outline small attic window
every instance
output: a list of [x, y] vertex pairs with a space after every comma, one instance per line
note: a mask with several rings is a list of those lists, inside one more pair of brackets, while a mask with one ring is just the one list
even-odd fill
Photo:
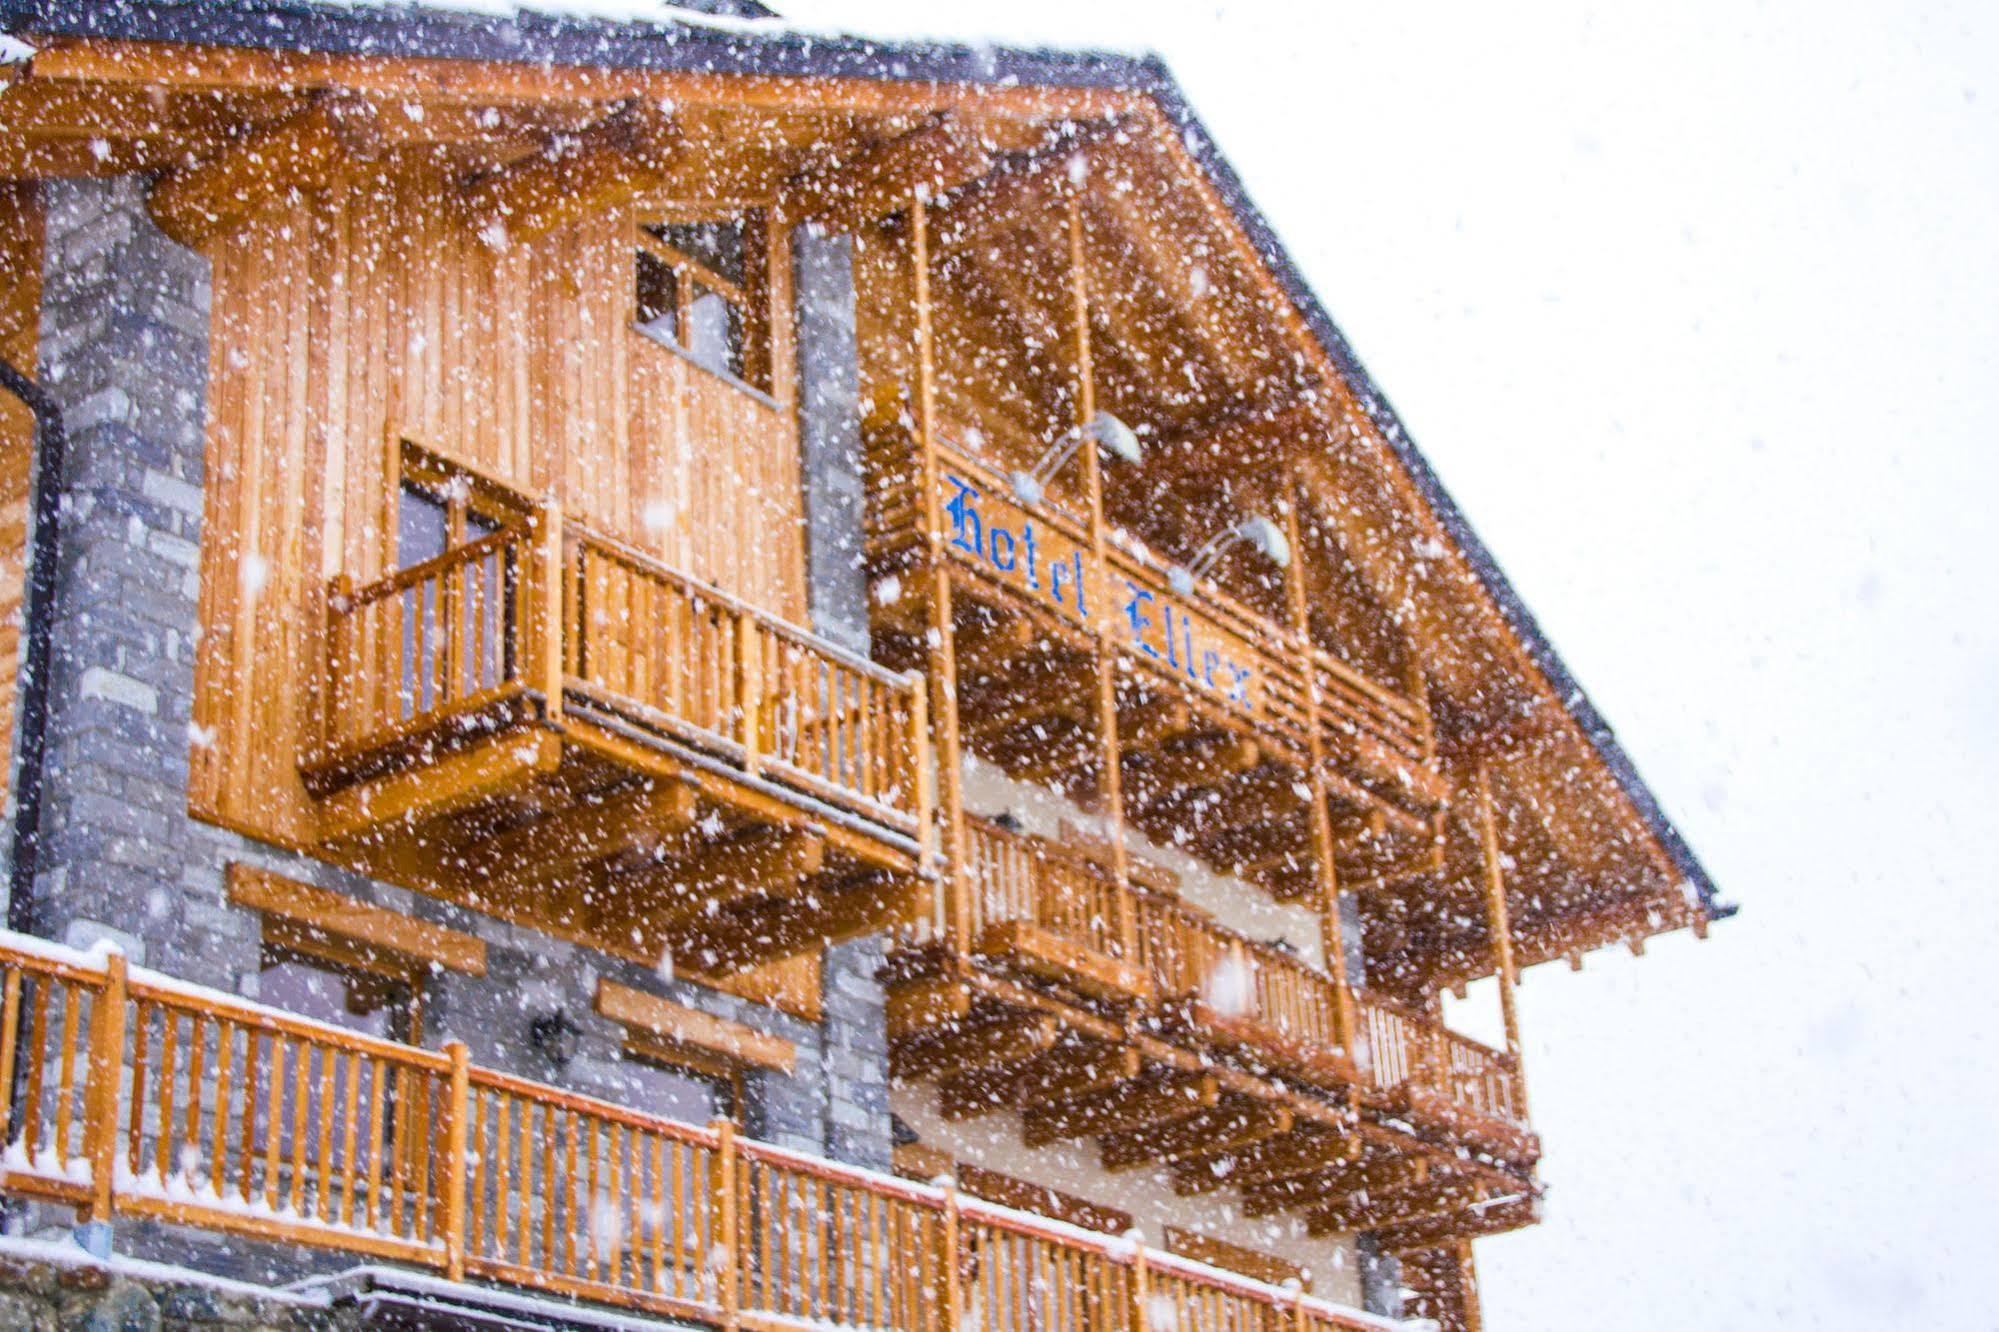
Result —
[[685, 221], [642, 222], [635, 231], [634, 322], [648, 334], [683, 351], [699, 365], [767, 392], [767, 316], [756, 277], [762, 259], [759, 228], [749, 216]]

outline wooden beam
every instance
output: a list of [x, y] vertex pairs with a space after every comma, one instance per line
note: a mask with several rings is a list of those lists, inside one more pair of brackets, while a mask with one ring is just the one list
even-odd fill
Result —
[[982, 1021], [968, 1022], [893, 1046], [890, 1053], [890, 1071], [893, 1077], [912, 1080], [928, 1080], [944, 1074], [964, 1074], [1019, 1063], [1052, 1049], [1062, 1032], [1053, 1015], [1006, 1012]]
[[1340, 1162], [1325, 1169], [1248, 1184], [1242, 1188], [1242, 1206], [1246, 1217], [1261, 1217], [1305, 1205], [1325, 1205], [1328, 1199], [1356, 1194], [1374, 1194], [1422, 1183], [1428, 1176], [1429, 1164], [1426, 1157], [1402, 1153], [1362, 1164]]
[[1521, 1099], [1519, 1114], [1525, 1118], [1524, 1083], [1520, 1075], [1521, 1044], [1516, 993], [1518, 979], [1508, 907], [1504, 871], [1498, 842], [1489, 773], [1483, 762], [1476, 771], [1481, 852], [1484, 871], [1485, 901], [1499, 991], [1508, 1056], [1516, 1093]]
[[1225, 734], [1216, 738], [1196, 741], [1171, 749], [1157, 749], [1127, 756], [1128, 779], [1135, 788], [1143, 788], [1158, 798], [1178, 788], [1190, 786], [1211, 786], [1227, 778], [1254, 769], [1262, 759], [1262, 751], [1257, 742], [1246, 737]]
[[1179, 1162], [1173, 1168], [1174, 1191], [1184, 1196], [1214, 1191], [1232, 1185], [1245, 1185], [1309, 1172], [1358, 1157], [1364, 1146], [1358, 1134], [1335, 1131], [1323, 1131], [1310, 1134], [1298, 1133], [1222, 1154]]
[[469, 224], [495, 248], [531, 240], [653, 187], [666, 177], [686, 144], [678, 122], [653, 103], [639, 102], [623, 108], [579, 133], [554, 137], [538, 154], [510, 164], [466, 187], [463, 202]]
[[1071, 1100], [1137, 1080], [1145, 1067], [1139, 1053], [1129, 1047], [1074, 1043], [1054, 1048], [1018, 1068], [954, 1076], [944, 1079], [938, 1086], [938, 1106], [944, 1118], [955, 1121], [972, 1118], [1001, 1109], [1016, 1110], [1037, 1102], [1048, 1103]]
[[1220, 1094], [1219, 1080], [1211, 1073], [1174, 1073], [1155, 1079], [1121, 1085], [1064, 1102], [1031, 1107], [1022, 1115], [1024, 1140], [1029, 1147], [1045, 1146], [1065, 1139], [1139, 1128], [1184, 1117], [1217, 1104]]
[[1251, 1102], [1235, 1102], [1214, 1107], [1166, 1124], [1108, 1134], [1100, 1141], [1101, 1158], [1105, 1168], [1114, 1171], [1140, 1166], [1161, 1165], [1249, 1146], [1291, 1132], [1295, 1122], [1293, 1112], [1284, 1106]]
[[888, 989], [885, 1002], [885, 1019], [889, 1040], [895, 1041], [930, 1032], [963, 1020], [970, 1014], [972, 1006], [971, 991], [963, 980], [951, 975], [904, 982]]
[[1166, 1251], [1273, 1285], [1296, 1282], [1301, 1291], [1309, 1293], [1313, 1287], [1310, 1270], [1300, 1264], [1223, 1240], [1168, 1226], [1164, 1235]]
[[690, 829], [698, 811], [695, 793], [686, 783], [663, 779], [648, 779], [608, 797], [587, 796], [566, 807], [550, 810], [542, 819], [479, 841], [469, 852], [463, 870], [474, 878], [511, 876], [529, 868], [543, 877], [551, 870], [561, 872], [628, 847], [668, 848]]
[[290, 192], [310, 192], [332, 186], [368, 148], [367, 133], [378, 112], [372, 104], [354, 98], [324, 97], [285, 119], [240, 137], [201, 162], [170, 172], [156, 183], [148, 195], [148, 208], [161, 231], [182, 244], [196, 248], [212, 236], [241, 225], [265, 207]]
[[685, 917], [663, 928], [663, 944], [695, 970], [730, 974], [867, 934], [914, 915], [929, 886], [915, 875], [873, 872], [861, 875], [844, 886], [817, 885], [810, 894], [758, 904], [746, 910]]
[[367, 949], [392, 953], [420, 964], [473, 975], [487, 974], [487, 945], [475, 936], [337, 894], [269, 871], [234, 861], [226, 869], [226, 897], [235, 905], [287, 920], [314, 932], [354, 942]]
[[874, 147], [857, 160], [821, 165], [800, 174], [788, 183], [780, 195], [784, 209], [795, 221], [815, 223], [834, 233], [850, 233], [906, 207], [917, 196], [930, 200], [988, 174], [996, 161], [976, 130], [960, 119], [946, 113], [921, 128]]
[[415, 824], [467, 809], [499, 793], [556, 770], [561, 758], [561, 741], [550, 731], [509, 732], [489, 737], [431, 763], [418, 765], [341, 790], [319, 804], [319, 840], [326, 844], [348, 842], [388, 823]]
[[1433, 1248], [1443, 1243], [1500, 1234], [1538, 1223], [1540, 1216], [1540, 1199], [1529, 1192], [1479, 1201], [1457, 1211], [1416, 1221], [1378, 1228], [1374, 1233], [1383, 1251], [1397, 1254]]
[[791, 1075], [797, 1062], [794, 1042], [760, 1032], [742, 1023], [722, 1018], [599, 977], [594, 1003], [596, 1011], [601, 1015], [649, 1038], [652, 1042], [720, 1056], [730, 1062]]

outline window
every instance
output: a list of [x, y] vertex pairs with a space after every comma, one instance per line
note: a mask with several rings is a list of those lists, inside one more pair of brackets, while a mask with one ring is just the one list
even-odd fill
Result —
[[396, 564], [403, 569], [443, 555], [446, 551], [484, 537], [526, 519], [526, 503], [495, 483], [485, 481], [407, 441], [403, 447], [400, 488], [398, 493]]
[[739, 1072], [720, 1063], [647, 1050], [638, 1042], [627, 1042], [622, 1070], [625, 1096], [634, 1109], [684, 1122], [702, 1124], [718, 1117], [737, 1118], [741, 1107]]
[[260, 1001], [273, 1007], [374, 1037], [416, 1045], [421, 1039], [421, 986], [411, 978], [391, 976], [266, 943], [259, 986]]
[[636, 232], [634, 323], [652, 336], [679, 348], [698, 364], [768, 392], [766, 319], [760, 294], [761, 228], [747, 218], [641, 223]]

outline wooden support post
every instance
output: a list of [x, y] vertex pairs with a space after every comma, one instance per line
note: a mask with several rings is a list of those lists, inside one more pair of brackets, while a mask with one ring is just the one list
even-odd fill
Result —
[[1131, 1286], [1131, 1310], [1129, 1325], [1135, 1332], [1146, 1332], [1150, 1325], [1149, 1271], [1147, 1261], [1147, 1250], [1143, 1233], [1134, 1228], [1126, 1234], [1133, 1247]]
[[1462, 1332], [1482, 1332], [1482, 1312], [1471, 1242], [1460, 1238], [1453, 1247], [1459, 1296], [1459, 1307], [1462, 1317]]
[[961, 1260], [961, 1233], [962, 1223], [959, 1191], [955, 1178], [946, 1175], [940, 1182], [944, 1195], [939, 1238], [939, 1273], [941, 1289], [938, 1293], [938, 1308], [943, 1332], [957, 1332], [963, 1321], [961, 1278], [963, 1267]]
[[929, 728], [926, 685], [921, 673], [912, 671], [905, 676], [911, 688], [909, 710], [906, 769], [902, 779], [910, 783], [910, 801], [917, 824], [919, 848], [919, 864], [928, 868], [936, 863], [937, 845], [935, 822], [935, 794], [929, 774], [928, 763]]
[[[1105, 567], [1106, 537], [1100, 445], [1089, 430], [1095, 415], [1094, 368], [1089, 319], [1090, 299], [1084, 260], [1084, 237], [1080, 197], [1071, 189], [1064, 200], [1071, 288], [1075, 390], [1075, 428], [1083, 434], [1082, 456], [1091, 542], [1097, 566]], [[1096, 624], [1096, 702], [1102, 770], [1101, 796], [1110, 845], [1111, 868], [1117, 888], [1117, 936], [1122, 957], [1133, 960], [1137, 955], [1136, 921], [1130, 886], [1121, 772], [1121, 749], [1117, 729], [1115, 686], [1116, 648]]]
[[717, 1285], [721, 1328], [733, 1330], [740, 1327], [740, 1311], [742, 1260], [737, 1209], [739, 1157], [736, 1148], [736, 1125], [731, 1119], [719, 1118], [710, 1122], [710, 1128], [716, 1137], [713, 1178], [711, 1182], [711, 1212], [714, 1241], [713, 1261]]
[[[527, 561], [534, 585], [528, 597], [535, 610], [525, 650], [529, 657], [529, 685], [543, 693], [545, 717], [552, 723], [560, 720], [565, 674], [565, 574], [563, 522], [560, 504], [551, 498], [538, 512], [533, 553]], [[575, 651], [582, 652], [580, 629]]]
[[1480, 830], [1488, 924], [1493, 941], [1495, 971], [1499, 990], [1509, 1066], [1520, 1118], [1526, 1119], [1526, 1104], [1516, 990], [1518, 976], [1488, 768], [1481, 760], [1477, 772]]
[[1319, 718], [1318, 673], [1313, 667], [1307, 591], [1304, 576], [1298, 515], [1300, 490], [1295, 477], [1284, 510], [1286, 533], [1292, 557], [1286, 568], [1287, 590], [1300, 659], [1305, 663], [1309, 780], [1312, 796], [1312, 834], [1320, 900], [1323, 967], [1335, 982], [1336, 1032], [1342, 1051], [1350, 1058], [1357, 1058], [1356, 1005], [1347, 972], [1333, 833], [1324, 768], [1325, 754]]
[[446, 1140], [442, 1236], [445, 1254], [445, 1268], [448, 1279], [459, 1282], [465, 1277], [467, 1186], [468, 1177], [469, 1049], [463, 1040], [452, 1040], [443, 1048], [451, 1062]]
[[111, 952], [107, 958], [105, 986], [96, 993], [91, 1022], [88, 1068], [86, 1148], [90, 1173], [91, 1194], [87, 1209], [87, 1221], [108, 1223], [113, 1205], [117, 1127], [118, 1090], [121, 1079], [126, 1027], [128, 964], [122, 952]]
[[737, 613], [737, 700], [740, 713], [739, 736], [743, 749], [743, 764], [746, 774], [755, 777], [761, 766], [762, 735], [761, 716], [763, 701], [760, 654], [758, 650], [761, 640], [758, 623], [753, 612], [746, 607]]
[[931, 714], [937, 745], [936, 764], [946, 902], [943, 926], [953, 934], [953, 946], [960, 957], [969, 957], [970, 884], [966, 865], [961, 726], [958, 712], [952, 588], [944, 537], [937, 431], [927, 204], [919, 197], [912, 199], [909, 214], [916, 313], [917, 390], [916, 417], [929, 575], [929, 674], [933, 690]]

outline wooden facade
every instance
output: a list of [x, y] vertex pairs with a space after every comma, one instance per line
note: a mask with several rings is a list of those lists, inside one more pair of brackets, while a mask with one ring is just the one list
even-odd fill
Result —
[[[1016, 1116], [1025, 1150], [1090, 1139], [1106, 1172], [1163, 1171], [1175, 1194], [1285, 1216], [1315, 1237], [1369, 1232], [1453, 1329], [1476, 1319], [1469, 1240], [1532, 1222], [1540, 1145], [1528, 1118], [1513, 988], [1523, 967], [1683, 925], [1706, 926], [1682, 860], [1567, 695], [1343, 348], [1286, 286], [1282, 258], [1226, 197], [1166, 97], [1130, 87], [1010, 80], [728, 74], [64, 39], [0, 90], [0, 347], [32, 364], [38, 303], [35, 178], [153, 172], [148, 207], [211, 270], [209, 367], [190, 813], [267, 843], [817, 1018], [820, 950], [886, 930], [890, 1068], [949, 1121]], [[35, 1195], [229, 1229], [228, 1209], [110, 1185], [123, 1149], [132, 1172], [171, 1155], [175, 1046], [217, 1081], [184, 1108], [246, 1199], [288, 1190], [304, 1241], [728, 1325], [853, 1318], [870, 1326], [1147, 1326], [1150, 1290], [1197, 1326], [1337, 1326], [1314, 1302], [1239, 1288], [1145, 1248], [1060, 1240], [1008, 1216], [468, 1067], [459, 1053], [326, 1046], [324, 1036], [21, 950], [7, 974], [7, 1045], [22, 1039], [67, 1061], [26, 1166], [3, 1182]], [[796, 226], [852, 238], [868, 653], [813, 634], [790, 238]], [[533, 1228], [529, 1204], [566, 1132], [570, 1188], [580, 1133], [635, 1208], [666, 1206], [674, 1225], [633, 1230], [625, 1248]], [[253, 1108], [232, 1124], [228, 1061], [318, 1058], [349, 1117], [302, 1118], [260, 1144]], [[426, 1167], [387, 1151], [356, 1153], [357, 1096], [437, 1117], [452, 1156]], [[702, 1019], [620, 986], [598, 992], [647, 1049], [724, 1041]], [[1090, 835], [973, 809], [976, 763], [1059, 803]], [[1499, 977], [1506, 1047], [1450, 1030], [1441, 991]], [[92, 991], [90, 1079], [47, 1033], [49, 994]], [[27, 418], [0, 400], [0, 505], [24, 506]], [[1310, 922], [1304, 949], [1252, 930], [1228, 910], [1251, 900]], [[726, 365], [694, 344], [694, 290], [726, 299]], [[1287, 1262], [1201, 1234], [1178, 1247], [1271, 1277]], [[1084, 1306], [1031, 1308], [1033, 1279], [1066, 1273]], [[1175, 855], [1223, 883], [1222, 901], [1182, 888]], [[132, 1069], [129, 1141], [104, 1069]], [[682, 226], [727, 225], [730, 240], [706, 253]], [[146, 1115], [150, 1030], [165, 1071]], [[436, 521], [435, 549], [412, 547], [412, 523]]]

